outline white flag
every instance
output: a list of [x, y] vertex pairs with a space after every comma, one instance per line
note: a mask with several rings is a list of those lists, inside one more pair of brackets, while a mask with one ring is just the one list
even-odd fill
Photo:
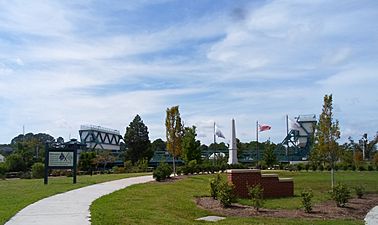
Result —
[[289, 128], [292, 130], [300, 130], [301, 128], [300, 124], [298, 122], [291, 119], [289, 119]]
[[215, 135], [221, 138], [224, 138], [225, 140], [225, 137], [219, 128], [215, 125]]

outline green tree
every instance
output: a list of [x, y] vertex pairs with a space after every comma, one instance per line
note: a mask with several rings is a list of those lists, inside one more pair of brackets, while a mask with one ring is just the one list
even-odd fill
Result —
[[275, 153], [274, 152], [274, 147], [276, 146], [268, 141], [265, 146], [265, 148], [263, 158], [265, 162], [268, 167], [272, 167], [273, 165], [277, 163], [277, 158]]
[[151, 145], [148, 134], [149, 134], [147, 126], [143, 122], [140, 116], [137, 114], [133, 120], [126, 129], [126, 132], [124, 138], [127, 150], [126, 153], [126, 159], [131, 160], [133, 164], [140, 160], [145, 158], [150, 159], [154, 153], [151, 150]]
[[338, 120], [333, 121], [333, 116], [332, 109], [333, 111], [332, 100], [332, 94], [330, 95], [324, 95], [324, 102], [322, 112], [320, 115], [318, 124], [317, 124], [315, 136], [315, 142], [314, 151], [318, 151], [317, 152], [325, 162], [328, 162], [331, 168], [331, 184], [333, 189], [335, 180], [334, 175], [335, 164], [338, 159], [340, 155], [339, 147], [337, 141], [340, 137], [340, 133], [339, 124]]
[[159, 151], [166, 151], [166, 142], [165, 142], [160, 138], [155, 140], [151, 143], [151, 150], [152, 152]]
[[174, 176], [176, 174], [175, 161], [175, 157], [179, 156], [181, 154], [182, 148], [183, 126], [181, 122], [181, 119], [179, 111], [179, 106], [173, 106], [175, 107], [167, 108], [166, 113], [166, 123], [165, 121], [166, 128], [167, 150], [172, 154], [173, 158], [173, 172]]
[[81, 154], [80, 152], [79, 165], [79, 169], [85, 171], [89, 171], [93, 168], [95, 164], [96, 154], [95, 152], [82, 152]]
[[182, 153], [185, 163], [187, 163], [190, 161], [195, 160], [200, 163], [201, 157], [201, 152], [200, 145], [201, 147], [200, 141], [199, 141], [195, 139], [197, 135], [196, 132], [196, 128], [197, 127], [194, 126], [190, 127], [185, 127], [184, 130], [184, 134], [182, 140]]
[[7, 157], [5, 163], [6, 161], [7, 170], [11, 172], [13, 172], [26, 171], [27, 169], [26, 165], [21, 155], [16, 153], [13, 153]]

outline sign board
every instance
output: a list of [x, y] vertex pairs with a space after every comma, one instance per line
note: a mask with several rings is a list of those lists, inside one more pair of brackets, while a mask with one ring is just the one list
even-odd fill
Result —
[[48, 162], [48, 166], [51, 167], [73, 167], [74, 161], [74, 152], [60, 151], [56, 152], [49, 152]]

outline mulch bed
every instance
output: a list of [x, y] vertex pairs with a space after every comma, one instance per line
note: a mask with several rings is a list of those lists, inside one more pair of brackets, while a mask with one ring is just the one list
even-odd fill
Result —
[[261, 209], [257, 212], [252, 206], [247, 206], [238, 204], [234, 204], [229, 208], [223, 208], [218, 200], [214, 200], [210, 197], [197, 197], [196, 202], [199, 207], [217, 214], [225, 216], [254, 217], [265, 217], [288, 218], [298, 218], [321, 219], [354, 219], [363, 220], [368, 212], [374, 207], [378, 205], [378, 195], [374, 194], [370, 194], [361, 199], [356, 198], [350, 199], [345, 208], [337, 207], [334, 201], [327, 201], [313, 206], [313, 212], [309, 213], [305, 213], [303, 209], [292, 210], [280, 209]]

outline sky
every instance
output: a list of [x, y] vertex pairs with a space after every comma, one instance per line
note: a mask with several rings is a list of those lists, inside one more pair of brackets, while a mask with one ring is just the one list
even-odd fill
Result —
[[306, 1], [300, 0], [250, 0], [210, 0], [176, 1], [172, 0], [106, 1], [89, 0], [67, 1], [10, 1], [0, 0], [0, 143], [10, 143], [11, 139], [23, 132], [48, 133], [55, 137], [78, 138], [80, 125], [91, 124], [119, 130], [123, 134], [137, 113], [148, 127], [150, 139], [165, 138], [165, 117], [167, 108], [178, 105], [185, 126], [197, 126], [197, 137], [202, 143], [209, 144], [213, 141], [214, 121], [227, 138], [216, 140], [228, 143], [230, 139], [232, 117], [236, 122], [236, 135], [243, 142], [249, 142], [256, 139], [256, 122], [271, 125], [271, 130], [260, 133], [259, 140], [264, 141], [270, 138], [273, 142], [282, 142], [286, 133], [285, 115], [293, 118], [299, 115], [321, 113], [324, 95], [333, 94], [334, 118], [340, 121], [341, 141], [346, 141], [349, 136], [357, 140], [366, 132], [370, 138], [378, 131], [378, 0], [335, 1], [321, 0]]

